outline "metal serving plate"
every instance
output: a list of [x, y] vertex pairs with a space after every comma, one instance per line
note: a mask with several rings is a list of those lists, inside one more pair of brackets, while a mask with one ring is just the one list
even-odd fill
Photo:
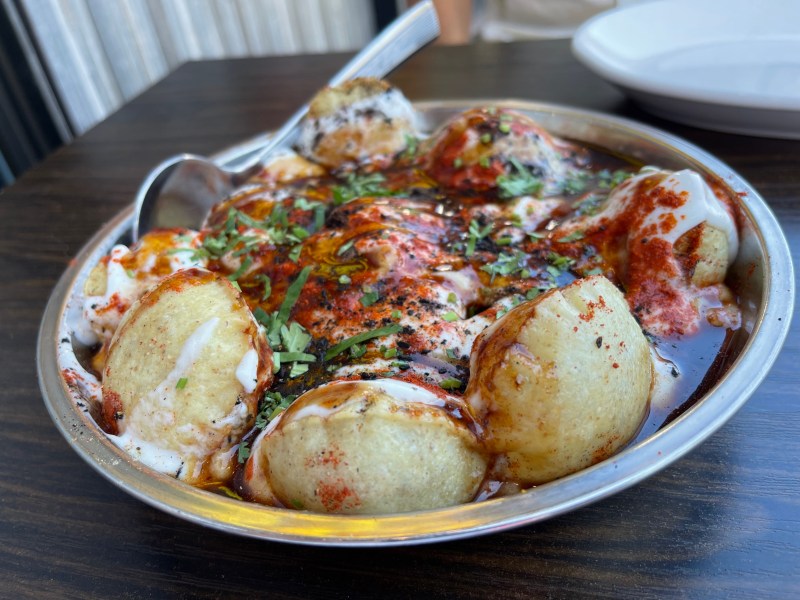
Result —
[[[349, 546], [378, 546], [426, 543], [486, 534], [540, 521], [594, 502], [635, 484], [681, 457], [721, 427], [748, 399], [769, 371], [786, 337], [793, 312], [794, 280], [788, 245], [773, 214], [755, 190], [727, 166], [695, 146], [664, 132], [622, 119], [561, 106], [521, 101], [420, 102], [416, 105], [431, 129], [460, 110], [483, 104], [512, 107], [526, 113], [556, 135], [603, 148], [641, 162], [672, 169], [692, 168], [726, 186], [739, 201], [744, 219], [740, 250], [731, 274], [741, 298], [743, 321], [727, 371], [695, 404], [661, 430], [600, 464], [518, 495], [437, 510], [382, 516], [337, 516], [274, 508], [239, 501], [197, 489], [138, 464], [114, 445], [78, 406], [61, 375], [57, 348], [68, 333], [65, 314], [74, 309], [90, 268], [119, 240], [128, 236], [132, 220], [132, 207], [117, 216], [91, 239], [56, 285], [41, 323], [37, 354], [39, 378], [44, 400], [56, 425], [75, 451], [103, 476], [137, 498], [168, 513], [216, 529], [257, 538], [318, 545]], [[226, 165], [247, 160], [264, 136], [219, 154], [217, 161]]]

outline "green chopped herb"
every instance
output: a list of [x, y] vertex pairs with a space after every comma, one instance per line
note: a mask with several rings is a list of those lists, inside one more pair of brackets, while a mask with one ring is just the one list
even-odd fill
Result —
[[406, 146], [405, 155], [408, 157], [413, 157], [417, 153], [418, 145], [419, 141], [417, 137], [409, 134], [405, 134], [405, 138]]
[[281, 324], [286, 323], [293, 307], [300, 295], [302, 288], [305, 284], [312, 270], [312, 266], [305, 266], [298, 276], [288, 288], [284, 300], [281, 305], [278, 312], [278, 319]]
[[302, 245], [297, 245], [292, 248], [289, 253], [288, 257], [292, 262], [297, 263], [300, 255], [302, 251]]
[[308, 201], [306, 198], [300, 197], [295, 199], [294, 204], [294, 208], [301, 210], [312, 210], [318, 207], [322, 207], [324, 205], [320, 202], [316, 201]]
[[575, 195], [585, 190], [589, 173], [580, 171], [569, 173], [562, 182], [562, 192], [566, 194]]
[[296, 395], [290, 395], [284, 396], [279, 392], [267, 392], [264, 397], [258, 414], [256, 418], [255, 424], [257, 428], [262, 429], [281, 412], [287, 408], [297, 397]]
[[300, 376], [306, 373], [309, 369], [308, 365], [304, 363], [299, 362], [295, 362], [292, 366], [289, 373], [289, 378], [295, 378]]
[[342, 245], [340, 247], [337, 251], [337, 256], [340, 256], [347, 252], [353, 245], [355, 240], [351, 239], [346, 242]]
[[226, 277], [230, 280], [234, 282], [245, 273], [252, 263], [252, 258], [248, 256], [242, 262], [238, 269]]
[[346, 185], [342, 186], [337, 186], [333, 188], [333, 202], [335, 207], [361, 197], [382, 196], [392, 195], [391, 191], [380, 185], [385, 182], [385, 177], [379, 173], [374, 173], [360, 176], [350, 172], [346, 177]]
[[[507, 122], [501, 122], [498, 127], [498, 130], [503, 133], [508, 133], [511, 131], [511, 127], [509, 123]], [[501, 117], [501, 121], [503, 121], [502, 116]]]
[[580, 240], [584, 239], [585, 235], [583, 231], [576, 230], [568, 235], [558, 239], [557, 241], [560, 243], [566, 243]]
[[450, 359], [454, 360], [458, 360], [458, 357], [455, 351], [451, 348], [447, 348], [446, 350], [446, 354]]
[[344, 274], [338, 278], [338, 282], [343, 285], [345, 285], [350, 284], [352, 280], [351, 279], [348, 275]]
[[491, 279], [490, 283], [492, 283], [497, 275], [505, 276], [509, 276], [522, 271], [527, 268], [525, 264], [526, 259], [526, 255], [520, 251], [517, 251], [513, 254], [509, 254], [501, 253], [495, 262], [481, 266], [480, 269], [491, 274]]
[[397, 348], [388, 348], [382, 347], [382, 354], [386, 359], [390, 359], [396, 357], [398, 352], [397, 353]]
[[576, 261], [570, 257], [564, 256], [554, 252], [550, 252], [547, 256], [547, 259], [550, 264], [561, 271], [567, 270], [573, 266]]
[[391, 317], [394, 319], [400, 319], [402, 316], [401, 310], [395, 309], [391, 311]]
[[278, 355], [281, 362], [281, 364], [287, 364], [291, 362], [315, 362], [316, 358], [314, 355], [302, 352], [279, 352], [273, 353], [273, 357]]
[[453, 162], [453, 168], [458, 169], [462, 167], [463, 165], [463, 159], [460, 157], [456, 157]]
[[474, 254], [477, 242], [487, 236], [492, 230], [494, 226], [493, 223], [488, 223], [485, 227], [481, 227], [479, 222], [475, 220], [471, 220], [468, 230], [468, 236], [465, 254], [468, 258]]
[[456, 321], [460, 319], [459, 315], [453, 311], [448, 311], [448, 312], [444, 314], [442, 318], [447, 322], [452, 322]]
[[605, 197], [595, 194], [590, 194], [585, 199], [578, 203], [575, 207], [579, 214], [592, 216], [599, 212], [600, 207]]
[[272, 289], [271, 286], [271, 280], [269, 276], [265, 274], [259, 274], [255, 276], [255, 280], [263, 283], [264, 290], [262, 294], [261, 300], [264, 301], [270, 297]]
[[512, 244], [513, 240], [513, 238], [509, 236], [505, 236], [498, 238], [495, 240], [495, 244], [499, 246], [507, 246]]
[[441, 381], [439, 385], [442, 389], [449, 390], [454, 390], [462, 388], [463, 382], [456, 378], [449, 377]]
[[354, 345], [350, 347], [350, 353], [353, 358], [360, 358], [366, 354], [366, 347], [362, 345], [358, 344], [354, 344]]
[[603, 274], [604, 270], [601, 268], [597, 267], [590, 270], [585, 273], [585, 276], [590, 276]]
[[185, 388], [188, 382], [188, 378], [184, 377], [182, 377], [177, 381], [176, 385], [176, 389], [177, 389], [181, 390]]
[[488, 156], [484, 156], [479, 159], [479, 165], [483, 168], [488, 168], [491, 166], [491, 162], [489, 157]]
[[532, 300], [539, 296], [541, 292], [542, 291], [538, 288], [534, 288], [529, 289], [526, 293], [525, 296], [527, 300]]
[[454, 304], [457, 303], [458, 298], [454, 292], [450, 292], [447, 297], [447, 301]]
[[379, 296], [378, 292], [370, 290], [364, 292], [363, 296], [358, 300], [364, 307], [368, 307], [374, 304], [379, 300]]
[[604, 169], [598, 173], [599, 180], [598, 187], [606, 189], [612, 189], [632, 176], [632, 173], [622, 170], [617, 170], [613, 172]]
[[239, 464], [243, 464], [249, 458], [250, 454], [250, 449], [246, 442], [240, 442], [237, 453], [237, 459]]
[[492, 142], [492, 137], [490, 133], [485, 133], [480, 136], [480, 142], [484, 144], [488, 144]]
[[126, 269], [125, 273], [126, 273], [128, 277], [132, 279], [136, 277], [136, 274], [134, 270], [132, 269]]
[[[312, 337], [299, 323], [293, 321], [288, 325], [281, 325], [280, 330], [280, 336], [283, 347], [288, 353], [302, 353], [311, 341]], [[301, 359], [283, 359], [288, 361]], [[312, 361], [315, 360], [312, 356]]]
[[324, 360], [328, 361], [356, 344], [360, 344], [371, 339], [382, 337], [393, 334], [398, 333], [403, 329], [399, 324], [391, 324], [374, 330], [363, 332], [346, 339], [327, 350]]
[[548, 236], [544, 233], [536, 232], [527, 233], [529, 237], [534, 240], [539, 240], [544, 239]]
[[546, 268], [547, 272], [554, 278], [555, 278], [559, 277], [562, 273], [563, 271], [552, 265], [548, 265]]
[[515, 158], [511, 158], [510, 161], [516, 172], [515, 174], [510, 173], [498, 176], [497, 183], [501, 198], [507, 199], [530, 194], [536, 195], [540, 193], [543, 187], [542, 181], [538, 178], [533, 176], [529, 170], [525, 167]]

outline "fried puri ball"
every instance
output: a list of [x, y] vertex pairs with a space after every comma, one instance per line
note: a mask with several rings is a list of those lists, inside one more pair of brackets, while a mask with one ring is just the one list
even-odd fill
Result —
[[508, 198], [557, 191], [557, 182], [563, 179], [569, 168], [568, 158], [575, 153], [574, 149], [553, 137], [525, 115], [506, 109], [492, 107], [468, 110], [454, 117], [425, 142], [428, 158], [426, 173], [447, 189], [464, 192], [497, 190], [502, 197]]
[[652, 366], [648, 344], [620, 291], [603, 276], [592, 276], [546, 293], [513, 309], [487, 329], [476, 340], [471, 357], [471, 377], [465, 397], [484, 426], [488, 450], [499, 457], [496, 466], [500, 477], [528, 486], [547, 482], [574, 472], [607, 458], [635, 435], [646, 412], [652, 377]]
[[409, 137], [416, 135], [416, 114], [414, 108], [401, 92], [384, 81], [373, 78], [357, 78], [337, 86], [324, 88], [312, 99], [307, 117], [303, 123], [298, 144], [301, 154], [313, 161], [333, 170], [346, 169], [367, 165], [379, 167], [385, 166], [398, 153], [406, 149]]
[[369, 381], [341, 381], [327, 384], [305, 393], [286, 410], [256, 442], [245, 470], [245, 479], [250, 488], [259, 491], [257, 499], [270, 501], [269, 492], [284, 506], [328, 513], [361, 514], [388, 514], [444, 507], [471, 501], [483, 479], [487, 464], [472, 429], [473, 423], [462, 400], [407, 382], [389, 379]]
[[266, 340], [241, 295], [226, 279], [207, 270], [192, 268], [170, 275], [133, 305], [125, 315], [111, 342], [102, 380], [102, 406], [107, 430], [119, 446], [150, 467], [192, 483], [198, 482], [204, 462], [215, 453], [231, 448], [252, 424], [259, 399], [272, 377], [272, 355]]

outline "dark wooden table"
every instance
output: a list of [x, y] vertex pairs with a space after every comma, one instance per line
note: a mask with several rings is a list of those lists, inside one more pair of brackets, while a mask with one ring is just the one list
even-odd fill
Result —
[[[53, 426], [40, 396], [35, 366], [35, 340], [44, 306], [55, 283], [72, 256], [101, 225], [128, 204], [148, 170], [165, 157], [183, 151], [207, 154], [276, 126], [331, 75], [346, 59], [345, 55], [237, 60], [187, 64], [66, 148], [61, 149], [0, 195], [0, 333], [0, 597], [251, 597], [257, 595], [292, 597], [532, 597], [800, 597], [800, 323], [796, 322], [776, 366], [746, 406], [716, 434], [682, 460], [644, 482], [609, 499], [550, 521], [497, 535], [425, 546], [381, 549], [326, 549], [249, 540], [206, 529], [158, 512], [113, 486], [82, 462]], [[790, 241], [795, 262], [800, 251], [800, 142], [727, 135], [673, 124], [642, 113], [614, 89], [578, 65], [564, 41], [426, 49], [391, 77], [412, 99], [515, 97], [564, 103], [634, 118], [681, 135], [726, 161], [758, 189], [777, 214]]]

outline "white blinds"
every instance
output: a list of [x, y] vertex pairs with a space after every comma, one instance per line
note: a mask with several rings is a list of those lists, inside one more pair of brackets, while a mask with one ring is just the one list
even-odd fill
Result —
[[363, 46], [375, 34], [371, 0], [19, 0], [67, 118], [74, 131], [80, 134], [183, 62], [198, 59], [353, 50]]

